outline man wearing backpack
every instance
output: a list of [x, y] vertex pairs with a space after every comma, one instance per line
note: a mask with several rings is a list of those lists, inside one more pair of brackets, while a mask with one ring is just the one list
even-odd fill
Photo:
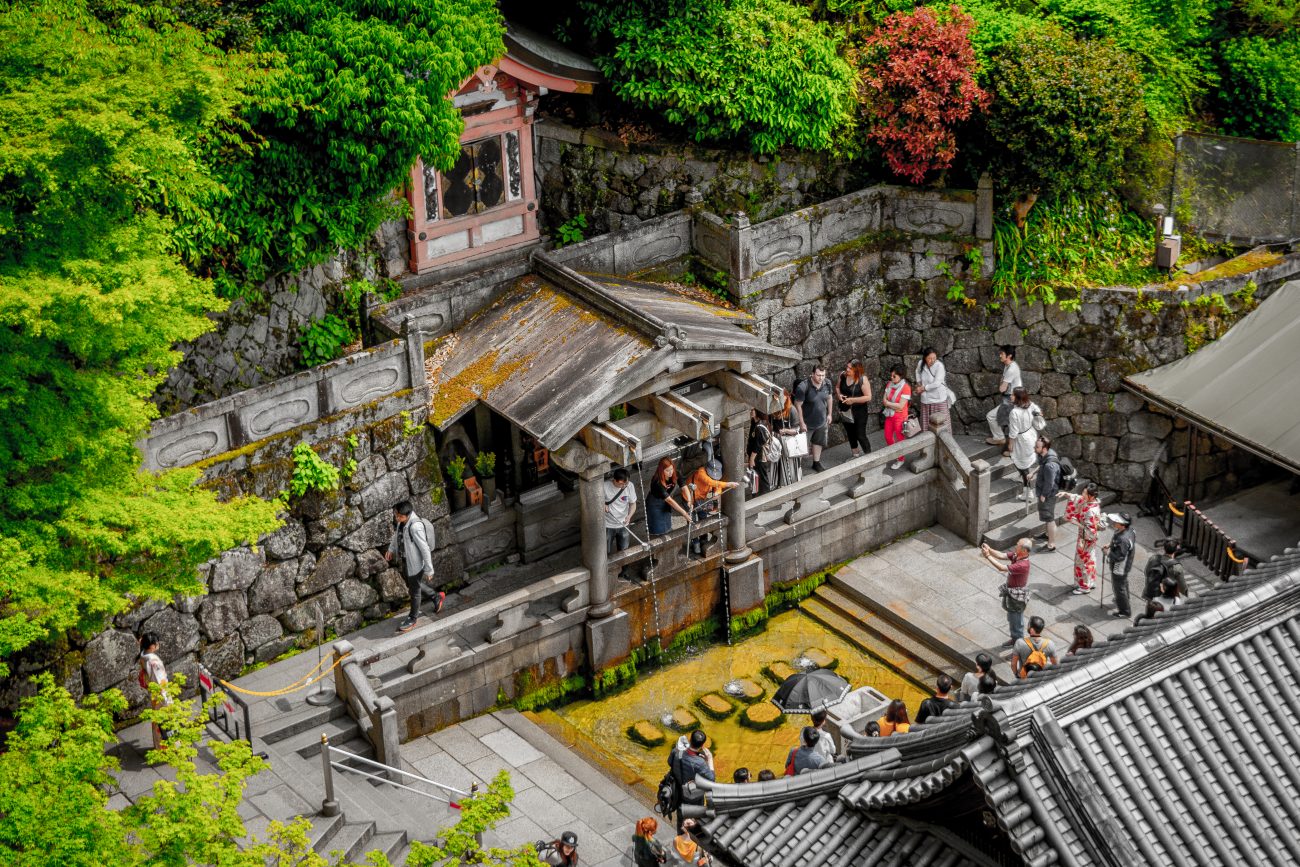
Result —
[[1016, 643], [1011, 661], [1011, 668], [1017, 678], [1026, 678], [1030, 671], [1038, 671], [1057, 663], [1057, 656], [1051, 640], [1040, 635], [1045, 628], [1045, 622], [1041, 616], [1030, 617], [1028, 628], [1028, 635]]
[[1039, 519], [1045, 522], [1045, 531], [1039, 538], [1045, 540], [1047, 551], [1056, 551], [1056, 522], [1055, 515], [1057, 495], [1061, 488], [1060, 484], [1062, 469], [1059, 457], [1056, 451], [1052, 449], [1052, 440], [1046, 436], [1039, 436], [1035, 445], [1038, 467], [1035, 482], [1035, 492]]
[[431, 553], [434, 543], [431, 525], [415, 513], [410, 501], [402, 501], [394, 507], [395, 530], [385, 557], [386, 561], [391, 562], [396, 555], [401, 559], [402, 570], [411, 600], [409, 616], [398, 625], [397, 633], [405, 633], [414, 628], [420, 616], [423, 593], [435, 597], [435, 615], [442, 610], [445, 600], [445, 593], [437, 590], [426, 582], [433, 577], [433, 566]]
[[1175, 557], [1178, 547], [1178, 542], [1172, 539], [1166, 539], [1162, 545], [1162, 550], [1152, 555], [1144, 570], [1144, 587], [1142, 598], [1149, 601], [1160, 596], [1161, 583], [1168, 577], [1176, 582], [1180, 596], [1187, 597], [1187, 587], [1184, 570]]
[[676, 785], [677, 827], [680, 832], [684, 818], [681, 806], [686, 803], [698, 804], [703, 802], [703, 793], [697, 788], [689, 785], [698, 777], [711, 781], [716, 781], [713, 756], [707, 747], [707, 735], [699, 728], [690, 733], [686, 750], [675, 749], [670, 753], [668, 764]]

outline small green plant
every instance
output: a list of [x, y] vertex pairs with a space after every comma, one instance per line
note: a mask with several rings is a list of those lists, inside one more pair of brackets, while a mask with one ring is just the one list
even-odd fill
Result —
[[583, 213], [579, 213], [563, 223], [556, 229], [556, 247], [562, 247], [581, 242], [585, 239], [585, 232], [588, 227], [587, 216]]
[[399, 414], [402, 422], [402, 433], [404, 437], [409, 438], [419, 434], [423, 429], [421, 425], [413, 420], [409, 411], [404, 410]]
[[1189, 355], [1202, 347], [1207, 342], [1208, 332], [1207, 327], [1204, 323], [1195, 321], [1188, 321], [1185, 326], [1184, 337], [1186, 351]]
[[447, 475], [452, 484], [453, 489], [459, 490], [464, 488], [464, 481], [467, 469], [467, 465], [463, 456], [457, 455], [447, 462], [446, 467]]
[[489, 846], [482, 842], [484, 832], [490, 831], [510, 815], [510, 805], [515, 795], [508, 771], [500, 770], [486, 788], [457, 799], [460, 805], [459, 818], [455, 824], [438, 832], [436, 842], [429, 844], [414, 841], [405, 862], [412, 867], [445, 867], [464, 864], [510, 865], [514, 867], [541, 867], [534, 844], [527, 843], [511, 849]]
[[619, 421], [625, 419], [628, 415], [628, 414], [625, 404], [617, 404], [609, 408], [610, 421]]
[[305, 367], [313, 367], [335, 359], [341, 356], [343, 348], [356, 339], [353, 330], [347, 321], [341, 317], [331, 313], [312, 323], [298, 335], [302, 361]]
[[1160, 298], [1155, 295], [1139, 291], [1137, 294], [1135, 305], [1138, 310], [1154, 313], [1159, 313], [1165, 303]]
[[312, 490], [325, 492], [337, 490], [341, 481], [339, 469], [324, 461], [306, 442], [301, 442], [295, 446], [292, 455], [294, 468], [289, 485], [290, 494], [295, 498], [300, 498]]
[[968, 308], [975, 307], [976, 299], [968, 295], [966, 286], [964, 282], [956, 278], [949, 262], [939, 259], [937, 263], [936, 268], [940, 275], [952, 281], [947, 289], [946, 296], [949, 301], [963, 304]]
[[1255, 304], [1254, 296], [1258, 289], [1256, 281], [1252, 279], [1247, 282], [1243, 287], [1233, 294], [1233, 297], [1244, 310], [1250, 310]]
[[881, 309], [881, 321], [882, 325], [886, 325], [896, 317], [901, 317], [906, 315], [910, 310], [912, 306], [911, 299], [905, 296], [893, 303], [883, 302]]
[[495, 452], [483, 451], [478, 453], [475, 460], [475, 467], [477, 475], [481, 478], [494, 478], [495, 474], [496, 460]]

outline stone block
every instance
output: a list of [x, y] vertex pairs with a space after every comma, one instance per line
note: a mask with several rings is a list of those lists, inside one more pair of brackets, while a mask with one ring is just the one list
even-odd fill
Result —
[[[1021, 329], [1013, 325], [1009, 325], [996, 330], [993, 336], [993, 341], [997, 346], [1008, 345], [1019, 347], [1024, 341]], [[1016, 359], [1019, 361], [1019, 352]]]
[[1017, 324], [1023, 328], [1027, 328], [1037, 323], [1043, 322], [1045, 317], [1044, 306], [1041, 302], [1020, 303], [1014, 306], [1013, 311]]
[[239, 548], [222, 554], [213, 566], [210, 576], [210, 588], [213, 593], [229, 591], [242, 591], [248, 589], [260, 573], [265, 563], [263, 556], [247, 548]]
[[968, 374], [984, 372], [984, 366], [978, 349], [969, 348], [965, 349], [954, 349], [946, 353], [942, 357], [945, 367], [949, 374]]
[[389, 567], [380, 551], [371, 549], [359, 553], [357, 559], [357, 573], [360, 578], [367, 579], [377, 575]]
[[298, 557], [305, 550], [306, 542], [306, 530], [300, 522], [291, 518], [280, 529], [263, 537], [259, 543], [264, 551], [267, 558], [273, 560], [288, 560]]
[[913, 259], [911, 254], [892, 251], [882, 251], [881, 264], [884, 271], [884, 276], [887, 281], [908, 280], [914, 278]]
[[1057, 451], [1060, 456], [1076, 460], [1080, 458], [1082, 454], [1082, 443], [1081, 438], [1073, 434], [1068, 434], [1053, 438], [1053, 448]]
[[901, 356], [918, 354], [921, 348], [921, 335], [915, 330], [908, 328], [889, 328], [886, 332], [887, 347], [890, 354]]
[[1084, 412], [1089, 413], [1100, 414], [1109, 412], [1111, 407], [1111, 395], [1100, 393], [1089, 394], [1084, 396]]
[[248, 606], [244, 593], [238, 591], [208, 595], [197, 615], [198, 622], [209, 641], [218, 641], [234, 633], [248, 618]]
[[1117, 456], [1120, 461], [1130, 461], [1144, 464], [1155, 459], [1161, 450], [1161, 440], [1139, 434], [1130, 433], [1120, 439]]
[[825, 292], [821, 271], [815, 271], [799, 277], [792, 282], [783, 297], [785, 307], [795, 307], [822, 300]]
[[397, 569], [389, 568], [378, 574], [378, 581], [381, 598], [385, 601], [394, 602], [408, 598], [409, 594], [404, 580]]
[[254, 661], [259, 663], [272, 661], [297, 646], [297, 639], [291, 635], [270, 642], [256, 649], [253, 654]]
[[142, 624], [141, 631], [154, 633], [159, 638], [159, 654], [165, 663], [186, 654], [197, 650], [200, 642], [200, 630], [198, 622], [192, 614], [184, 614], [172, 608], [165, 608], [152, 616]]
[[323, 553], [310, 573], [297, 582], [297, 595], [302, 596], [313, 595], [337, 584], [344, 579], [353, 577], [356, 572], [356, 558], [351, 552], [335, 548]]
[[992, 346], [992, 336], [990, 331], [974, 328], [972, 329], [958, 329], [954, 335], [954, 349], [981, 349]]
[[1041, 394], [1052, 396], [1063, 396], [1070, 392], [1070, 378], [1064, 374], [1048, 371], [1041, 374], [1040, 389]]
[[240, 626], [239, 633], [243, 641], [245, 649], [250, 652], [262, 646], [283, 636], [283, 629], [276, 618], [264, 614], [260, 614], [250, 618]]
[[[391, 443], [384, 452], [389, 469], [395, 471], [411, 466], [421, 461], [426, 457], [428, 452], [427, 439], [422, 433], [400, 437]], [[412, 421], [417, 420], [412, 415]]]
[[314, 550], [319, 550], [325, 546], [336, 542], [360, 528], [363, 522], [363, 516], [360, 509], [348, 505], [327, 514], [319, 519], [309, 521], [306, 525], [307, 545]]
[[800, 347], [809, 336], [811, 311], [807, 305], [782, 309], [771, 318], [769, 340], [775, 345], [783, 347]]
[[970, 377], [973, 391], [976, 395], [983, 396], [997, 395], [1001, 377], [1000, 373], [993, 373], [985, 371], [972, 373]]
[[404, 472], [389, 472], [351, 498], [348, 505], [359, 506], [363, 517], [368, 518], [384, 513], [389, 513], [396, 504], [409, 497], [409, 489]]
[[362, 491], [388, 473], [388, 465], [383, 455], [373, 453], [358, 462], [357, 467], [347, 481], [348, 489], [355, 491]]
[[1139, 397], [1127, 391], [1117, 391], [1114, 395], [1114, 411], [1123, 414], [1131, 414], [1142, 408], [1145, 402]]
[[762, 604], [766, 592], [762, 558], [752, 557], [743, 563], [724, 566], [724, 575], [727, 582], [731, 610], [732, 614], [748, 611]]
[[1094, 365], [1094, 377], [1100, 390], [1109, 393], [1117, 392], [1121, 389], [1123, 377], [1133, 370], [1133, 365], [1124, 359], [1116, 358], [1103, 358]]
[[1034, 369], [1023, 370], [1022, 377], [1023, 386], [1031, 396], [1039, 393], [1041, 386], [1041, 374]]
[[1051, 353], [1053, 368], [1058, 372], [1072, 375], [1089, 373], [1092, 365], [1080, 354], [1070, 349], [1057, 349]]
[[1097, 470], [1098, 478], [1102, 485], [1120, 493], [1125, 501], [1133, 501], [1145, 494], [1150, 484], [1150, 477], [1145, 465], [1141, 463], [1125, 463], [1099, 466]]
[[1101, 415], [1100, 432], [1103, 436], [1118, 437], [1128, 433], [1128, 416], [1118, 412], [1106, 412]]
[[1091, 375], [1087, 374], [1081, 374], [1072, 377], [1072, 388], [1076, 391], [1083, 394], [1088, 394], [1097, 391], [1096, 385]]
[[327, 631], [332, 629], [335, 636], [344, 636], [352, 633], [360, 629], [364, 619], [361, 611], [348, 611], [336, 617], [327, 627]]
[[[943, 273], [941, 267], [944, 263], [946, 257], [927, 254], [918, 254], [913, 256], [913, 275], [915, 279], [928, 280], [939, 276]], [[954, 274], [960, 273], [962, 267], [960, 263], [952, 263]]]
[[337, 591], [341, 605], [345, 610], [353, 611], [365, 608], [377, 602], [379, 598], [377, 591], [371, 586], [353, 578], [346, 578], [338, 584]]
[[229, 636], [224, 640], [207, 645], [200, 654], [200, 661], [216, 678], [231, 679], [238, 676], [244, 664], [244, 645], [240, 635], [236, 633]]
[[1057, 399], [1057, 415], [1064, 417], [1072, 417], [1082, 413], [1084, 408], [1084, 396], [1076, 393], [1061, 393]]
[[1085, 460], [1098, 465], [1108, 465], [1114, 463], [1118, 448], [1118, 440], [1112, 437], [1098, 436], [1089, 436], [1082, 439], [1082, 447], [1080, 457]]
[[138, 602], [131, 610], [118, 615], [114, 619], [114, 625], [121, 629], [134, 633], [138, 633], [142, 623], [166, 607], [166, 603], [159, 600], [147, 599]]
[[323, 618], [327, 622], [342, 612], [336, 593], [332, 589], [305, 600], [285, 611], [279, 618], [287, 632], [296, 633], [315, 628], [316, 618], [316, 605], [320, 606]]
[[1053, 439], [1060, 437], [1073, 432], [1073, 426], [1070, 418], [1064, 417], [1058, 417], [1048, 420], [1043, 431], [1047, 436]]
[[1027, 345], [1031, 345], [1049, 352], [1058, 348], [1062, 342], [1062, 336], [1053, 329], [1047, 322], [1043, 321], [1029, 327], [1025, 339]]
[[300, 561], [288, 560], [265, 567], [248, 592], [248, 610], [254, 614], [268, 614], [282, 610], [293, 604], [297, 598], [295, 587]]
[[366, 520], [357, 530], [338, 540], [337, 545], [341, 548], [358, 553], [380, 548], [387, 549], [393, 533], [391, 511], [384, 510]]
[[1151, 412], [1141, 411], [1129, 416], [1128, 425], [1130, 432], [1162, 440], [1169, 435], [1173, 428], [1172, 420], [1167, 416]]
[[84, 668], [87, 689], [92, 693], [98, 693], [128, 679], [134, 680], [138, 666], [137, 662], [140, 650], [137, 638], [133, 634], [120, 630], [106, 630], [93, 638], [86, 646]]
[[1017, 353], [1017, 360], [1025, 376], [1031, 373], [1050, 370], [1051, 362], [1048, 351], [1034, 346], [1021, 345]]
[[1097, 435], [1100, 431], [1100, 419], [1097, 414], [1089, 413], [1082, 413], [1073, 417], [1072, 421], [1074, 432], [1083, 435]]
[[588, 660], [592, 670], [598, 672], [625, 660], [631, 652], [632, 646], [631, 620], [626, 611], [616, 608], [610, 616], [600, 619], [588, 620], [585, 624], [588, 649]]

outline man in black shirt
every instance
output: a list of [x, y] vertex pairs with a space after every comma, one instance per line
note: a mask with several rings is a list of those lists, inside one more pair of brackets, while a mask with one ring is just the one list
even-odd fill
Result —
[[1132, 567], [1136, 545], [1135, 534], [1131, 527], [1132, 519], [1128, 513], [1113, 513], [1107, 516], [1115, 531], [1110, 543], [1106, 548], [1117, 609], [1112, 613], [1115, 618], [1129, 619], [1131, 615], [1129, 595], [1128, 577]]
[[916, 717], [916, 724], [925, 723], [928, 719], [940, 717], [947, 709], [956, 703], [949, 696], [954, 684], [953, 680], [948, 674], [940, 674], [936, 680], [936, 695], [921, 702]]
[[791, 401], [798, 417], [801, 431], [807, 432], [812, 468], [815, 472], [821, 472], [824, 468], [820, 461], [822, 450], [828, 445], [829, 425], [831, 415], [832, 389], [823, 366], [817, 365], [810, 376], [796, 385]]

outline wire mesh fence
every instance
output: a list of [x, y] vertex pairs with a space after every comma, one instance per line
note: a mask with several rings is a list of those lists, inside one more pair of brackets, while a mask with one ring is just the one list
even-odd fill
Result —
[[1300, 143], [1279, 143], [1205, 134], [1185, 133], [1175, 139], [1176, 150], [1171, 195], [1173, 212], [1181, 224], [1203, 236], [1245, 245], [1292, 240], [1300, 236]]

